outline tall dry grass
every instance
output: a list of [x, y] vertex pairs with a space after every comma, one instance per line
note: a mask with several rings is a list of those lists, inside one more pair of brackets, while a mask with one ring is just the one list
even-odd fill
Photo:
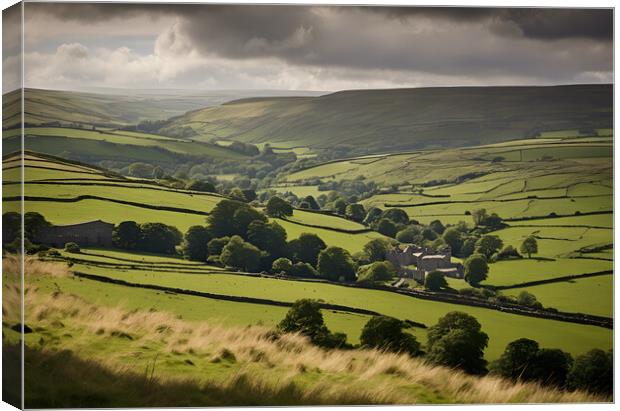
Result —
[[[568, 392], [541, 386], [534, 383], [518, 383], [491, 376], [478, 377], [467, 375], [457, 370], [440, 367], [403, 355], [370, 350], [336, 350], [326, 351], [311, 345], [305, 337], [297, 334], [276, 335], [272, 330], [261, 326], [233, 327], [213, 323], [184, 321], [168, 312], [130, 311], [121, 307], [106, 307], [96, 306], [76, 296], [56, 292], [50, 295], [31, 288], [26, 295], [26, 322], [45, 322], [61, 320], [95, 337], [126, 335], [144, 345], [153, 342], [163, 344], [165, 352], [212, 356], [212, 362], [232, 357], [236, 363], [246, 367], [226, 381], [215, 384], [222, 390], [229, 389], [239, 395], [239, 381], [243, 379], [243, 387], [250, 392], [271, 392], [276, 405], [286, 403], [281, 397], [283, 386], [303, 404], [411, 404], [425, 400], [418, 392], [437, 393], [448, 401], [462, 403], [507, 403], [602, 402], [610, 399], [582, 392]], [[44, 263], [26, 260], [26, 275], [69, 275], [65, 266], [58, 263]], [[312, 384], [296, 385], [294, 379], [309, 370], [324, 376]], [[126, 373], [118, 362], [109, 359], [98, 361], [98, 365], [114, 372]], [[157, 374], [159, 384], [178, 384], [178, 379]], [[326, 378], [330, 375], [337, 375], [345, 378]], [[265, 374], [275, 378], [264, 379]]]

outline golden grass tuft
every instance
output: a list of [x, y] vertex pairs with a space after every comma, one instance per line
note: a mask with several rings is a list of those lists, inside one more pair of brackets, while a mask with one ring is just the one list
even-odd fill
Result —
[[[215, 363], [224, 362], [235, 365], [236, 373], [224, 382], [208, 382], [213, 386], [237, 396], [239, 400], [254, 404], [241, 390], [251, 393], [270, 393], [273, 404], [411, 404], [426, 400], [416, 392], [437, 393], [443, 401], [463, 403], [507, 403], [606, 402], [608, 398], [581, 392], [567, 392], [531, 383], [516, 383], [492, 376], [477, 377], [465, 374], [459, 371], [426, 363], [423, 359], [372, 350], [336, 350], [326, 351], [310, 344], [307, 338], [298, 334], [278, 334], [263, 326], [232, 327], [210, 322], [191, 322], [180, 319], [170, 313], [134, 310], [130, 311], [121, 307], [106, 307], [96, 306], [76, 296], [62, 293], [48, 295], [34, 289], [26, 297], [26, 311], [27, 323], [32, 326], [60, 321], [74, 330], [78, 329], [94, 338], [114, 337], [120, 342], [148, 348], [154, 343], [164, 347], [162, 352], [193, 355]], [[41, 265], [29, 260], [25, 266], [39, 275], [46, 275], [44, 270], [49, 269], [54, 277], [68, 272], [56, 262]], [[97, 365], [113, 372], [119, 372], [119, 363], [113, 359], [97, 359]], [[180, 379], [157, 374], [159, 384], [178, 384]], [[312, 380], [301, 385], [295, 380], [311, 373], [315, 374]], [[292, 397], [298, 398], [299, 402], [291, 401]]]

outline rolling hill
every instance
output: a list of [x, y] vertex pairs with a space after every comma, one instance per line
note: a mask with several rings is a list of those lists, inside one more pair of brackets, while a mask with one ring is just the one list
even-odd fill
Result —
[[315, 149], [326, 149], [341, 145], [350, 146], [353, 153], [387, 152], [406, 149], [440, 148], [477, 145], [533, 136], [542, 131], [607, 128], [612, 124], [612, 85], [576, 85], [548, 87], [466, 87], [344, 91], [317, 97], [288, 97], [243, 99], [216, 106], [190, 112], [175, 119], [167, 131], [189, 126], [200, 135], [196, 139], [208, 140], [222, 138], [254, 143], [268, 142], [280, 147], [306, 146]]

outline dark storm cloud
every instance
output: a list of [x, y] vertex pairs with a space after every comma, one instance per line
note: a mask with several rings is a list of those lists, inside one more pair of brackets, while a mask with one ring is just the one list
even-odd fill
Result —
[[91, 24], [119, 19], [138, 18], [148, 19], [178, 17], [178, 23], [161, 33], [157, 41], [158, 47], [183, 53], [195, 51], [206, 58], [213, 56], [234, 60], [258, 58], [276, 58], [292, 66], [305, 67], [345, 68], [351, 70], [383, 70], [451, 76], [466, 76], [483, 79], [487, 76], [537, 79], [552, 82], [570, 82], [583, 73], [610, 73], [612, 68], [612, 46], [613, 17], [611, 9], [454, 8], [444, 7], [337, 7], [309, 6], [113, 4], [57, 4], [27, 3], [27, 9], [38, 15], [50, 15], [58, 19]]

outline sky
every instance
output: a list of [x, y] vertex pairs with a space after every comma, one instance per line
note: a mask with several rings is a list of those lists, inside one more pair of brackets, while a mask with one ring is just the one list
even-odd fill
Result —
[[[611, 9], [365, 7], [156, 4], [73, 3], [25, 3], [24, 82], [27, 87], [81, 90], [96, 87], [211, 90], [254, 89], [310, 90], [333, 91], [346, 89], [474, 85], [538, 85], [613, 82], [613, 15]], [[16, 88], [19, 63], [19, 40], [16, 13], [5, 11], [3, 17], [3, 92]]]

